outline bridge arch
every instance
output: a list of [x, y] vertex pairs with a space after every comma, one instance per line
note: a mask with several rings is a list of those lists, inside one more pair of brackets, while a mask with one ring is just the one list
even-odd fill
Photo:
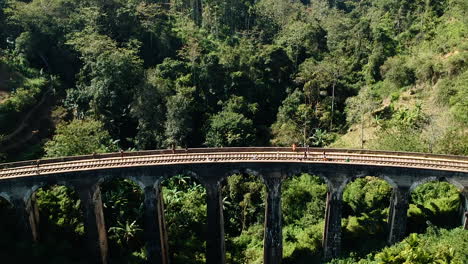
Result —
[[159, 185], [168, 180], [169, 180], [174, 177], [181, 175], [189, 177], [194, 179], [203, 185], [204, 181], [204, 180], [199, 173], [195, 170], [190, 169], [186, 168], [177, 168], [173, 170], [171, 170], [161, 175], [156, 181], [160, 184]]
[[72, 250], [72, 248], [80, 248], [84, 246], [83, 235], [84, 222], [83, 201], [79, 194], [80, 189], [71, 182], [54, 179], [38, 183], [28, 187], [23, 197], [24, 203], [19, 203], [19, 201], [15, 201], [15, 206], [18, 206], [19, 211], [29, 219], [28, 225], [32, 232], [33, 240], [40, 243], [46, 241], [55, 247], [62, 245], [60, 241], [67, 237], [68, 239], [64, 242], [66, 246], [62, 248], [56, 253], [84, 260], [86, 255], [82, 254], [81, 250]]
[[133, 183], [139, 187], [140, 191], [144, 191], [145, 185], [141, 179], [137, 176], [131, 175], [114, 175], [110, 174], [108, 175], [104, 175], [98, 178], [92, 185], [96, 187], [101, 187], [104, 183], [112, 181], [121, 180], [127, 180]]
[[363, 178], [370, 176], [372, 177], [376, 177], [388, 183], [394, 190], [398, 188], [398, 184], [394, 181], [393, 176], [389, 176], [384, 174], [363, 173], [360, 173], [356, 174], [351, 174], [345, 178], [343, 182], [341, 184], [338, 189], [339, 197], [343, 198], [342, 197], [343, 193], [348, 184], [356, 180], [356, 179]]
[[4, 192], [0, 192], [0, 199], [3, 199], [11, 205], [12, 205], [12, 201], [10, 195], [8, 193]]
[[265, 184], [262, 171], [261, 171], [257, 169], [246, 167], [242, 167], [244, 168], [238, 168], [230, 169], [224, 172], [219, 176], [218, 175], [216, 182], [221, 185], [219, 186], [223, 186], [228, 183], [227, 182], [228, 178], [234, 175], [247, 175], [252, 176], [259, 180], [265, 185]]
[[33, 196], [39, 189], [43, 188], [50, 188], [54, 186], [63, 186], [77, 193], [79, 191], [79, 187], [78, 187], [73, 183], [68, 181], [62, 180], [54, 180], [50, 181], [43, 181], [35, 184], [27, 188], [29, 189], [24, 193], [23, 198], [26, 204], [30, 203]]
[[451, 184], [454, 186], [461, 192], [466, 188], [465, 186], [455, 179], [451, 178], [443, 177], [429, 176], [431, 177], [425, 177], [415, 181], [412, 183], [409, 189], [410, 192], [412, 192], [419, 186], [429, 182], [446, 182]]
[[[414, 181], [409, 189], [409, 201], [412, 205], [408, 211], [408, 227], [411, 232], [423, 232], [428, 225], [429, 221], [433, 225], [446, 228], [453, 228], [462, 225], [466, 225], [465, 221], [468, 210], [467, 204], [468, 198], [465, 187], [455, 179], [444, 177], [425, 177]], [[441, 205], [434, 201], [442, 201], [450, 198], [450, 203], [443, 202]], [[459, 205], [454, 209], [454, 202]], [[457, 196], [456, 200], [454, 197], [455, 193]], [[431, 201], [429, 204], [427, 199]], [[415, 192], [419, 190], [417, 194]]]
[[307, 174], [317, 176], [322, 180], [324, 181], [327, 186], [327, 190], [331, 191], [334, 187], [333, 183], [327, 175], [323, 173], [312, 168], [301, 166], [292, 166], [292, 167], [288, 169], [285, 173], [285, 178], [282, 180], [286, 180], [304, 173]]
[[[7, 209], [7, 210], [14, 209], [14, 205], [11, 201], [7, 194], [1, 193], [0, 194], [0, 210]], [[0, 221], [2, 220], [1, 218]]]

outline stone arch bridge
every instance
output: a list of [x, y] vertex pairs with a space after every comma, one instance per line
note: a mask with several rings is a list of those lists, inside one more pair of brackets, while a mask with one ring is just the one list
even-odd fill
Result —
[[390, 230], [388, 242], [393, 243], [402, 239], [405, 233], [407, 213], [410, 191], [423, 182], [435, 180], [443, 180], [454, 184], [463, 194], [460, 222], [467, 228], [468, 196], [468, 157], [414, 153], [338, 149], [300, 148], [293, 150], [289, 148], [226, 148], [167, 150], [112, 153], [0, 164], [0, 195], [14, 206], [21, 238], [35, 240], [39, 236], [36, 224], [38, 217], [32, 193], [42, 186], [57, 184], [71, 187], [78, 193], [82, 203], [87, 245], [85, 254], [89, 256], [92, 263], [107, 263], [108, 254], [107, 239], [99, 185], [103, 182], [115, 178], [129, 178], [140, 186], [144, 194], [144, 235], [150, 263], [168, 263], [167, 240], [160, 190], [160, 184], [164, 179], [180, 174], [188, 174], [194, 177], [207, 189], [207, 219], [208, 231], [206, 249], [206, 259], [208, 264], [225, 264], [224, 229], [222, 202], [220, 188], [224, 180], [232, 174], [246, 172], [256, 175], [262, 179], [267, 188], [264, 233], [264, 264], [276, 264], [281, 262], [282, 254], [281, 197], [281, 185], [283, 180], [291, 176], [304, 172], [320, 176], [328, 184], [323, 242], [325, 260], [338, 256], [341, 243], [341, 202], [343, 190], [347, 183], [358, 177], [371, 176], [381, 177], [390, 183], [393, 188], [393, 194], [390, 206], [389, 221]]

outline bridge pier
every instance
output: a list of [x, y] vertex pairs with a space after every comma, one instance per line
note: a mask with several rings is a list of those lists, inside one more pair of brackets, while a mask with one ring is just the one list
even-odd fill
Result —
[[339, 256], [341, 249], [341, 227], [342, 207], [342, 203], [341, 198], [339, 192], [335, 190], [332, 190], [327, 193], [326, 209], [325, 218], [325, 225], [323, 239], [324, 257], [325, 262]]
[[207, 198], [206, 196], [207, 208], [207, 224], [208, 230], [206, 245], [206, 264], [225, 264], [225, 248], [224, 225], [222, 199], [220, 185], [216, 182], [206, 184], [206, 190]]
[[464, 214], [463, 219], [463, 228], [466, 230], [468, 230], [468, 212], [467, 210]]
[[[468, 230], [468, 190], [464, 191], [463, 190], [461, 197], [461, 215], [462, 225], [464, 229]], [[465, 189], [467, 189], [466, 186]]]
[[79, 188], [78, 191], [83, 207], [83, 213], [84, 227], [86, 235], [86, 244], [89, 250], [88, 254], [90, 257], [90, 263], [108, 264], [108, 247], [107, 236], [104, 219], [103, 208], [100, 189], [98, 185], [93, 185]]
[[39, 229], [38, 231], [39, 223], [39, 213], [37, 205], [35, 199], [34, 193], [31, 198], [26, 203], [22, 198], [18, 198], [11, 201], [14, 208], [17, 221], [17, 226], [18, 232], [23, 239], [34, 242], [38, 242], [39, 238]]
[[168, 247], [167, 232], [164, 217], [164, 204], [162, 196], [161, 187], [154, 188], [154, 186], [144, 186], [144, 234], [145, 244], [148, 256], [148, 263], [156, 263], [167, 264], [169, 263], [168, 256]]
[[265, 212], [264, 247], [264, 264], [280, 264], [282, 259], [282, 228], [281, 217], [282, 219], [281, 210], [281, 174], [279, 173], [263, 178], [267, 188], [267, 195]]
[[409, 197], [410, 193], [409, 189], [405, 188], [394, 188], [393, 192], [390, 206], [389, 219], [389, 225], [390, 229], [388, 241], [389, 244], [393, 244], [400, 241], [404, 238], [406, 233], [407, 213], [409, 205]]

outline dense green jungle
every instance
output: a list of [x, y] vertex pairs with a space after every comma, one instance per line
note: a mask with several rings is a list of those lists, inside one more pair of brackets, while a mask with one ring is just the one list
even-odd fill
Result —
[[[104, 0], [0, 0], [0, 162], [108, 152], [168, 148], [250, 146], [306, 146], [389, 150], [468, 155], [468, 1], [460, 0]], [[370, 175], [350, 182], [343, 193], [342, 256], [329, 262], [334, 264], [369, 263], [416, 264], [441, 263], [468, 264], [468, 231], [461, 228], [460, 214], [464, 198], [458, 189], [446, 182], [428, 182], [417, 187], [411, 194], [406, 240], [392, 246], [387, 245], [389, 205], [393, 188], [382, 179]], [[14, 208], [0, 197], [0, 257], [2, 263], [87, 263], [81, 251], [84, 233], [81, 203], [76, 193], [65, 186], [45, 186], [34, 193], [40, 216], [40, 240], [34, 244], [18, 240], [14, 231]], [[322, 242], [327, 186], [315, 175], [302, 174], [285, 180], [282, 190], [283, 238], [283, 264], [320, 263], [323, 255]], [[262, 264], [265, 185], [253, 175], [231, 175], [222, 187], [227, 264]], [[206, 190], [194, 179], [186, 175], [176, 175], [162, 183], [171, 264], [196, 264], [205, 262], [206, 208]], [[121, 179], [103, 183], [101, 187], [111, 263], [144, 263], [147, 255], [143, 239], [142, 214], [143, 193], [135, 183]]]

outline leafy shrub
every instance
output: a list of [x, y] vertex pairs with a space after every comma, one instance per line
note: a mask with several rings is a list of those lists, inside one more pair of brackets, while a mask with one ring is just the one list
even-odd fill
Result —
[[429, 182], [419, 186], [411, 193], [411, 203], [408, 212], [408, 229], [412, 232], [423, 232], [429, 223], [440, 227], [451, 228], [458, 226], [460, 224], [459, 219], [459, 209], [461, 201], [460, 192], [452, 185], [446, 182]]
[[118, 149], [115, 141], [112, 140], [108, 132], [104, 129], [104, 125], [99, 121], [90, 119], [82, 120], [76, 119], [68, 123], [60, 123], [56, 129], [56, 133], [52, 139], [45, 143], [46, 157], [58, 157], [89, 154], [96, 153], [102, 153], [115, 151]]
[[46, 229], [56, 229], [51, 231], [59, 232], [57, 229], [60, 228], [69, 233], [73, 233], [80, 236], [84, 234], [84, 229], [82, 215], [81, 202], [78, 198], [76, 193], [71, 189], [64, 186], [52, 186], [50, 189], [40, 188], [35, 194], [40, 215], [48, 219], [44, 221], [50, 226]]
[[405, 57], [398, 56], [396, 57], [392, 57], [388, 59], [381, 67], [381, 74], [385, 80], [389, 81], [398, 87], [408, 86], [414, 83], [415, 79], [414, 73], [412, 69], [407, 66]]
[[457, 75], [464, 71], [467, 68], [468, 64], [468, 49], [467, 51], [463, 51], [459, 52], [458, 50], [448, 57], [444, 63], [444, 66], [446, 71], [449, 76]]
[[424, 152], [428, 152], [428, 147], [421, 136], [421, 132], [427, 123], [428, 122], [426, 114], [422, 110], [420, 104], [413, 108], [403, 108], [393, 112], [392, 119], [383, 122], [377, 137], [371, 143], [371, 147], [375, 149], [403, 151]]
[[296, 264], [303, 263], [318, 262], [321, 260], [323, 231], [324, 227], [324, 221], [322, 220], [318, 224], [306, 226], [294, 225], [288, 225], [283, 228], [283, 258], [282, 263], [289, 264]]
[[434, 150], [437, 153], [444, 153], [456, 155], [468, 155], [468, 133], [464, 129], [466, 128], [454, 126], [456, 127], [449, 128], [442, 137], [438, 140]]
[[434, 83], [442, 74], [443, 70], [443, 66], [436, 55], [431, 52], [424, 52], [426, 53], [420, 52], [417, 56], [413, 57], [409, 63], [414, 69], [415, 76], [419, 82], [429, 82]]
[[250, 226], [242, 232], [239, 236], [232, 238], [231, 254], [229, 259], [231, 263], [240, 263], [259, 264], [263, 264], [263, 238], [264, 228], [263, 224], [256, 223]]
[[451, 230], [440, 229], [432, 227], [424, 234], [412, 234], [400, 243], [384, 249], [380, 251], [369, 255], [365, 258], [359, 259], [354, 256], [342, 259], [336, 259], [328, 263], [331, 264], [400, 264], [407, 263], [416, 264], [439, 263], [464, 264], [468, 258], [468, 253], [465, 248], [468, 248], [468, 231], [458, 228]]
[[43, 78], [38, 78], [34, 79], [26, 79], [22, 86], [14, 90], [7, 99], [0, 104], [0, 124], [3, 124], [0, 128], [0, 132], [6, 133], [11, 131], [18, 124], [18, 120], [24, 112], [30, 109], [37, 102], [37, 98], [40, 93], [43, 86], [48, 82]]
[[312, 176], [308, 174], [301, 174], [301, 175], [285, 181], [282, 188], [282, 208], [284, 223], [285, 226], [294, 224], [300, 227], [304, 227], [317, 224], [322, 220], [325, 209], [325, 202], [327, 189], [327, 185], [317, 176]]

